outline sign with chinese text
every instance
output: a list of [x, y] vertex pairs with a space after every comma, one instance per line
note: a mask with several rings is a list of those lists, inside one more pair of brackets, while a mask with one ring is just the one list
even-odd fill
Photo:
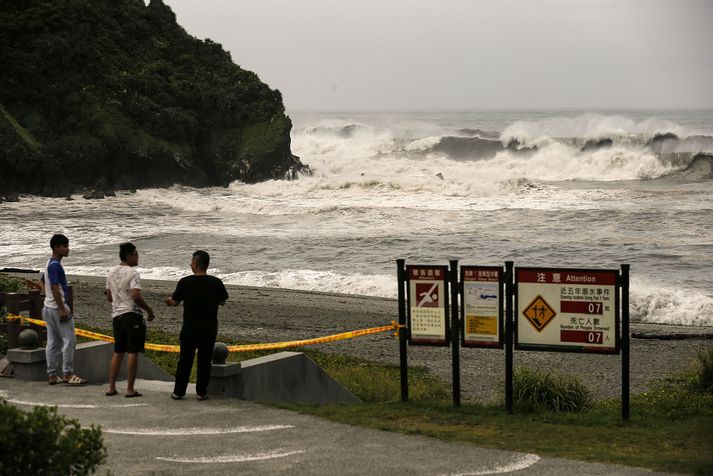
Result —
[[493, 267], [461, 266], [462, 297], [461, 317], [462, 323], [462, 345], [466, 347], [489, 347], [502, 348], [503, 344], [502, 338], [503, 329], [501, 285], [502, 279], [502, 268]]
[[447, 309], [449, 309], [447, 286], [448, 271], [446, 266], [420, 266], [414, 265], [406, 267], [407, 276], [408, 324], [410, 337], [408, 343], [427, 345], [448, 345]]
[[593, 270], [538, 268], [517, 268], [515, 272], [516, 294], [516, 334], [515, 345], [517, 349], [530, 350], [554, 350], [590, 353], [619, 353], [619, 321], [618, 270]]

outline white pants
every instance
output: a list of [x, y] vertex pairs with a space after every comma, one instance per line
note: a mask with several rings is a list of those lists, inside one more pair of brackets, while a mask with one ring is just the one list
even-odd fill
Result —
[[47, 327], [47, 341], [46, 350], [47, 372], [50, 377], [57, 376], [58, 372], [59, 356], [62, 355], [63, 369], [63, 375], [67, 376], [73, 374], [73, 362], [76, 340], [75, 336], [74, 319], [70, 317], [67, 322], [60, 322], [59, 310], [43, 307], [42, 315]]

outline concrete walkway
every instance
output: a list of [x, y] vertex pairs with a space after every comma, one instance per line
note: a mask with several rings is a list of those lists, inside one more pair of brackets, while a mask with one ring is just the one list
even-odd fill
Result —
[[165, 382], [139, 381], [136, 386], [145, 396], [134, 399], [124, 399], [121, 384], [119, 396], [106, 397], [102, 386], [69, 387], [64, 385], [50, 386], [45, 383], [0, 378], [0, 397], [23, 409], [29, 409], [34, 405], [57, 405], [61, 413], [78, 420], [84, 425], [97, 424], [102, 426], [109, 457], [97, 474], [131, 475], [142, 474], [169, 475], [198, 473], [255, 475], [477, 475], [496, 474], [539, 475], [640, 475], [653, 473], [641, 469], [540, 457], [536, 455], [480, 448], [469, 444], [444, 442], [426, 437], [406, 435], [349, 426], [235, 399], [214, 398], [201, 402], [196, 400], [192, 388], [184, 401], [173, 401], [169, 397], [173, 385]]

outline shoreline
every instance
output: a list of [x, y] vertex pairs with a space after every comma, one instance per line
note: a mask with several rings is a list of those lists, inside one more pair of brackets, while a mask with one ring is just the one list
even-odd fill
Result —
[[[230, 298], [219, 311], [219, 335], [245, 342], [275, 342], [306, 339], [366, 328], [386, 325], [398, 320], [398, 304], [396, 299], [288, 289], [226, 285]], [[698, 348], [713, 346], [713, 328], [631, 322], [630, 326], [631, 336], [630, 373], [631, 393], [639, 393], [647, 390], [651, 381], [670, 374], [689, 370]], [[514, 355], [515, 368], [523, 366], [578, 376], [597, 398], [621, 398], [621, 356], [548, 352], [516, 351]], [[468, 401], [490, 402], [502, 393], [505, 371], [505, 351], [501, 349], [477, 349], [460, 347], [462, 400]], [[68, 275], [74, 294], [76, 326], [81, 328], [83, 324], [109, 329], [111, 325], [110, 306], [103, 293], [105, 278], [97, 276]], [[378, 334], [309, 347], [324, 352], [340, 353], [395, 366], [399, 366], [399, 346], [391, 331]], [[166, 307], [163, 301], [175, 288], [175, 281], [142, 279], [142, 294], [157, 316], [148, 326], [178, 335], [182, 322], [182, 307]], [[451, 380], [451, 348], [445, 347], [411, 346], [407, 349], [409, 365], [424, 367], [449, 384]], [[636, 338], [637, 335], [660, 336], [664, 338]], [[16, 273], [25, 278], [38, 279], [26, 273]], [[690, 338], [666, 338], [678, 335]]]

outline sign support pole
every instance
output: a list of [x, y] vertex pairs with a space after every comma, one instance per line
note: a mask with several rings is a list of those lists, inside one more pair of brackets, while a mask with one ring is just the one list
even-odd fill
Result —
[[630, 417], [630, 348], [629, 325], [629, 276], [630, 264], [621, 264], [621, 307], [622, 305], [621, 314], [622, 321], [621, 332], [622, 372], [622, 419], [628, 421]]
[[453, 395], [453, 404], [456, 408], [460, 407], [461, 396], [460, 385], [460, 358], [459, 354], [460, 340], [460, 333], [458, 299], [460, 292], [458, 278], [458, 260], [450, 260], [450, 279], [451, 297], [450, 301], [451, 311], [451, 335], [452, 357], [452, 373]]
[[506, 348], [505, 391], [506, 409], [509, 414], [513, 414], [513, 327], [513, 304], [514, 292], [513, 273], [514, 261], [506, 261], [505, 282], [505, 298], [506, 302], [505, 311], [505, 332]]
[[[401, 389], [401, 402], [407, 402], [409, 398], [408, 381], [407, 346], [407, 333], [410, 330], [405, 327], [400, 327], [398, 334], [399, 338], [400, 371]], [[405, 259], [397, 259], [398, 300], [398, 321], [400, 326], [406, 326], [406, 306], [404, 289], [405, 283]]]

